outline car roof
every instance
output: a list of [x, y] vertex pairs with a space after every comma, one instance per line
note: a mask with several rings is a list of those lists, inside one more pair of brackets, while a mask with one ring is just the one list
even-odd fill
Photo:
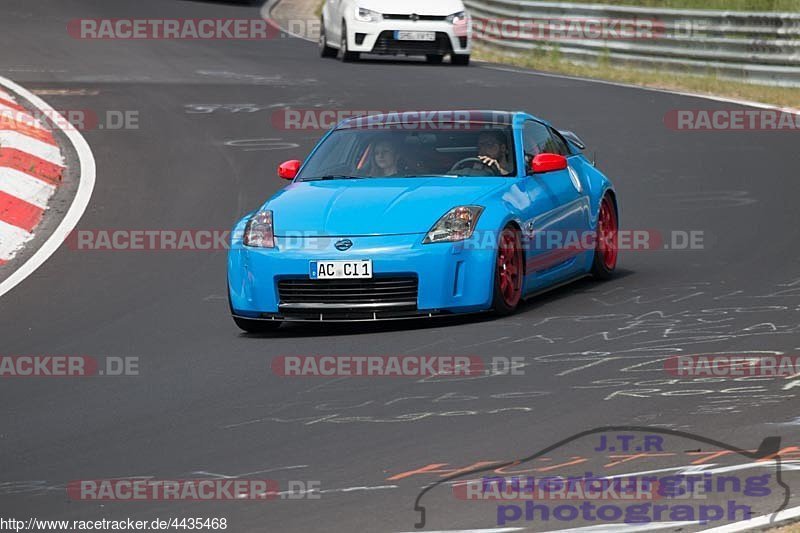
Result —
[[497, 110], [441, 110], [437, 111], [401, 111], [367, 115], [349, 118], [342, 121], [337, 125], [336, 129], [347, 129], [373, 126], [377, 124], [383, 125], [402, 124], [418, 124], [428, 122], [436, 123], [461, 122], [509, 125], [513, 126], [525, 119], [532, 118], [536, 120], [540, 120], [526, 113], [519, 111], [512, 112]]

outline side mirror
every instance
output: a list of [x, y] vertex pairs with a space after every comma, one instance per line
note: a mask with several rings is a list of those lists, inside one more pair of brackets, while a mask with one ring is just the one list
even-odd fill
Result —
[[540, 153], [534, 157], [531, 163], [531, 169], [534, 174], [544, 173], [566, 169], [568, 165], [567, 160], [564, 156], [551, 153]]
[[300, 160], [291, 160], [283, 163], [278, 167], [278, 176], [283, 179], [292, 180], [296, 177], [299, 170], [302, 164]]

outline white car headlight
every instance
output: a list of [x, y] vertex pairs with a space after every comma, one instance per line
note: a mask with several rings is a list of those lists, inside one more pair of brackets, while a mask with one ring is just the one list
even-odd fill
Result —
[[478, 220], [484, 209], [482, 206], [460, 206], [452, 209], [439, 219], [423, 240], [423, 244], [427, 244], [441, 242], [453, 242], [462, 241], [470, 238], [474, 231]]
[[468, 21], [468, 16], [465, 11], [461, 11], [450, 15], [445, 19], [450, 23], [456, 25], [464, 24]]
[[267, 248], [274, 248], [275, 244], [274, 236], [273, 213], [271, 210], [263, 210], [254, 214], [247, 223], [244, 231], [243, 244], [248, 247]]
[[383, 18], [382, 14], [365, 8], [360, 7], [356, 7], [355, 12], [355, 19], [362, 22], [377, 22], [382, 20]]

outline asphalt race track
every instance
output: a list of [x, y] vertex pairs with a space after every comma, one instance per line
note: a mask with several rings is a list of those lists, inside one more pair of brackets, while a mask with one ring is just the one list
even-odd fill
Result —
[[[319, 58], [315, 44], [288, 38], [260, 41], [80, 41], [67, 35], [66, 21], [87, 17], [258, 17], [259, 6], [196, 1], [6, 0], [2, 3], [0, 74], [38, 92], [56, 109], [129, 110], [138, 112], [138, 129], [84, 131], [97, 163], [97, 185], [79, 229], [225, 229], [284, 185], [274, 173], [280, 161], [303, 158], [323, 132], [276, 129], [270, 118], [279, 109], [524, 109], [580, 134], [618, 189], [622, 227], [659, 232], [703, 232], [703, 249], [623, 251], [618, 276], [609, 282], [582, 281], [533, 299], [511, 318], [481, 317], [371, 325], [289, 325], [269, 337], [243, 335], [231, 321], [225, 294], [225, 251], [139, 252], [77, 251], [64, 246], [33, 275], [0, 299], [0, 354], [71, 354], [138, 358], [140, 376], [69, 379], [6, 379], [0, 382], [0, 515], [81, 520], [112, 518], [224, 517], [233, 532], [412, 531], [420, 516], [413, 508], [418, 492], [450, 469], [520, 460], [573, 435], [602, 426], [646, 426], [687, 432], [745, 449], [756, 449], [764, 437], [781, 436], [784, 479], [795, 490], [788, 507], [800, 506], [800, 481], [791, 472], [800, 447], [799, 383], [791, 378], [692, 380], [666, 374], [662, 358], [678, 354], [774, 352], [797, 354], [800, 349], [800, 266], [795, 248], [800, 239], [797, 210], [799, 152], [796, 132], [685, 132], [666, 128], [664, 116], [675, 109], [739, 109], [736, 105], [684, 96], [543, 75], [502, 66], [432, 67], [419, 62], [372, 60], [349, 64]], [[524, 357], [521, 375], [489, 375], [478, 378], [280, 378], [269, 367], [276, 355], [411, 354]], [[143, 477], [165, 479], [244, 477], [319, 483], [319, 498], [205, 502], [173, 501], [114, 502], [72, 501], [64, 490], [71, 480]], [[497, 528], [496, 504], [458, 501], [446, 484], [424, 495], [428, 530]], [[680, 467], [701, 459], [709, 444], [690, 441], [683, 447], [618, 463], [602, 458], [610, 474]], [[528, 464], [536, 468], [597, 453], [598, 439], [587, 436]], [[506, 526], [546, 531], [594, 524], [519, 520]], [[783, 505], [784, 492], [777, 490], [753, 503], [754, 516], [768, 514]], [[708, 462], [728, 466], [755, 461], [732, 454]]]

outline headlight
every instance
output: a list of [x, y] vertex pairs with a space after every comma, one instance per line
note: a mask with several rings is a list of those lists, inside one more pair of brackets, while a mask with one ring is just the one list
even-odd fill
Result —
[[363, 22], [376, 22], [382, 20], [383, 17], [382, 14], [365, 8], [360, 7], [356, 7], [355, 14], [356, 20]]
[[272, 210], [263, 210], [254, 214], [246, 224], [243, 241], [245, 246], [261, 248], [275, 248], [274, 237], [273, 214]]
[[423, 244], [427, 244], [441, 242], [452, 242], [461, 241], [471, 238], [478, 220], [484, 208], [480, 206], [461, 206], [452, 209], [439, 219], [423, 240]]
[[460, 12], [449, 15], [446, 19], [448, 22], [455, 25], [460, 24], [465, 24], [468, 19], [468, 14], [464, 11], [460, 11]]

